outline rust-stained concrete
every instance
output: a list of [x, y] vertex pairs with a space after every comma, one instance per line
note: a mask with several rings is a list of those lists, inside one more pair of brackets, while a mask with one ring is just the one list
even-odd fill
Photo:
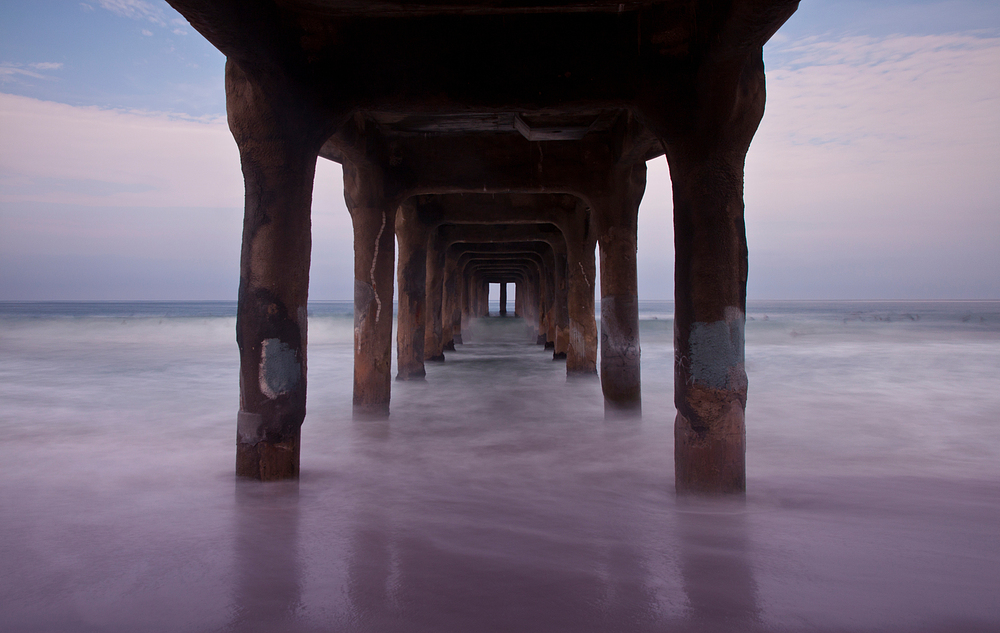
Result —
[[[309, 266], [309, 208], [316, 155], [344, 164], [345, 195], [355, 228], [355, 415], [380, 418], [389, 415], [393, 260], [398, 217], [402, 260], [400, 276], [407, 328], [400, 342], [408, 364], [400, 369], [400, 378], [418, 377], [431, 339], [431, 359], [461, 339], [459, 314], [482, 316], [488, 280], [509, 280], [514, 271], [458, 269], [458, 256], [410, 231], [405, 209], [413, 197], [466, 194], [565, 195], [588, 214], [588, 232], [559, 225], [565, 244], [538, 267], [538, 288], [521, 272], [528, 303], [538, 302], [538, 324], [555, 350], [589, 373], [589, 339], [584, 286], [594, 282], [586, 253], [588, 240], [598, 243], [601, 260], [601, 379], [608, 415], [640, 415], [641, 399], [635, 258], [637, 211], [645, 183], [645, 161], [666, 154], [674, 190], [676, 335], [676, 469], [678, 493], [743, 492], [746, 379], [741, 356], [747, 263], [742, 196], [743, 162], [765, 106], [762, 46], [795, 9], [798, 0], [687, 0], [511, 2], [423, 2], [332, 0], [168, 0], [203, 35], [227, 56], [227, 99], [230, 123], [240, 151], [247, 188], [237, 332], [242, 357], [237, 473], [263, 479], [297, 476], [298, 430], [305, 413], [305, 311]], [[425, 326], [427, 294], [436, 300], [441, 285], [440, 337], [435, 306], [430, 337]]]

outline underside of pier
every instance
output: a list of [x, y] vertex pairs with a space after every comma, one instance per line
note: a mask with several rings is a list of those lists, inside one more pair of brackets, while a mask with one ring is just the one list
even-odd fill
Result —
[[[310, 213], [317, 158], [341, 162], [355, 243], [354, 414], [359, 420], [389, 416], [394, 284], [398, 283], [397, 380], [425, 380], [425, 362], [441, 362], [460, 340], [464, 322], [485, 315], [488, 283], [516, 283], [515, 312], [565, 365], [570, 376], [599, 376], [609, 417], [642, 415], [636, 255], [637, 214], [646, 183], [646, 161], [667, 156], [673, 192], [675, 270], [675, 467], [678, 493], [742, 493], [745, 489], [745, 408], [747, 384], [743, 361], [747, 251], [743, 215], [744, 159], [765, 107], [763, 45], [797, 7], [797, 0], [469, 1], [453, 0], [167, 0], [225, 56], [228, 121], [240, 151], [246, 191], [237, 331], [241, 362], [236, 474], [264, 480], [298, 477], [300, 430], [306, 410], [306, 311], [311, 244]], [[595, 317], [596, 287], [600, 288], [600, 332]], [[645, 411], [646, 418], [674, 412]]]

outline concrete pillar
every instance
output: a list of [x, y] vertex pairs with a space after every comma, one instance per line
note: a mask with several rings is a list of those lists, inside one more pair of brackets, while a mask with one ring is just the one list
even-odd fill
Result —
[[471, 287], [472, 305], [470, 313], [470, 318], [478, 318], [482, 316], [482, 306], [481, 293], [482, 289], [480, 280], [474, 276], [470, 280]]
[[535, 331], [536, 337], [536, 344], [543, 345], [546, 341], [543, 319], [544, 317], [544, 310], [543, 303], [544, 299], [543, 284], [543, 272], [540, 266], [536, 266], [529, 276], [526, 292], [526, 309], [529, 315], [529, 322]]
[[565, 235], [567, 250], [569, 343], [567, 353], [567, 376], [597, 376], [597, 354], [598, 334], [595, 316], [595, 291], [596, 273], [595, 250], [596, 235], [591, 224], [591, 215], [581, 200], [577, 215], [561, 227]]
[[462, 271], [461, 282], [461, 329], [466, 331], [472, 316], [471, 311], [473, 303], [472, 294], [472, 283], [465, 271]]
[[467, 328], [471, 320], [478, 317], [479, 302], [478, 301], [478, 287], [474, 278], [467, 266], [462, 272], [462, 289], [463, 293], [462, 302], [461, 326], [464, 331]]
[[442, 318], [442, 351], [455, 350], [455, 344], [462, 344], [462, 293], [461, 278], [458, 266], [458, 254], [455, 249], [450, 248], [445, 251], [444, 281], [442, 292], [443, 313]]
[[353, 220], [355, 260], [354, 334], [354, 377], [353, 410], [355, 419], [383, 418], [388, 416], [391, 391], [391, 361], [396, 212], [400, 200], [386, 193], [381, 171], [371, 166], [358, 166], [345, 161], [343, 166], [345, 199]]
[[431, 236], [428, 242], [426, 262], [426, 315], [424, 328], [424, 360], [435, 362], [444, 361], [444, 323], [445, 319], [443, 315], [444, 305], [443, 291], [445, 272], [445, 251], [437, 236]]
[[307, 115], [286, 100], [278, 104], [268, 99], [273, 93], [258, 85], [233, 62], [226, 63], [227, 108], [230, 127], [239, 148], [245, 183], [245, 206], [236, 333], [240, 356], [240, 407], [237, 426], [236, 475], [265, 481], [297, 477], [299, 472], [300, 428], [305, 416], [306, 384], [307, 303], [311, 242], [310, 217], [312, 189], [318, 151], [322, 143], [322, 132], [309, 127]]
[[427, 251], [430, 227], [421, 221], [412, 202], [406, 202], [400, 206], [396, 218], [396, 232], [399, 248], [398, 269], [397, 360], [397, 380], [423, 380], [426, 374], [424, 363]]
[[543, 270], [537, 263], [529, 272], [525, 294], [526, 294], [525, 309], [528, 316], [526, 320], [535, 332], [536, 344], [545, 345], [545, 332], [543, 324]]
[[544, 269], [545, 284], [543, 304], [543, 321], [546, 340], [544, 344], [545, 349], [555, 349], [557, 339], [558, 319], [558, 288], [559, 278], [557, 274], [555, 259], [552, 254], [548, 254], [544, 259]]
[[701, 157], [674, 146], [669, 154], [673, 187], [675, 227], [675, 385], [675, 462], [677, 490], [681, 492], [728, 492], [745, 490], [745, 432], [744, 413], [748, 383], [744, 366], [745, 289], [747, 276], [747, 248], [744, 228], [742, 191], [743, 171], [742, 157], [715, 156]]
[[565, 243], [553, 247], [554, 253], [555, 299], [554, 309], [555, 323], [555, 343], [553, 353], [553, 360], [562, 360], [566, 359], [569, 346], [568, 281], [567, 268], [567, 257]]
[[746, 486], [745, 463], [745, 410], [748, 383], [744, 363], [744, 333], [748, 255], [744, 219], [743, 185], [745, 155], [764, 110], [764, 78], [763, 65], [759, 49], [746, 63], [739, 77], [738, 93], [740, 97], [726, 113], [725, 119], [708, 138], [694, 134], [665, 143], [673, 190], [675, 240], [675, 466], [677, 493], [744, 493]]
[[556, 323], [554, 310], [555, 296], [554, 266], [551, 261], [552, 257], [543, 257], [539, 272], [540, 285], [538, 299], [540, 345], [541, 343], [545, 349], [554, 349], [556, 336]]
[[601, 377], [606, 415], [640, 416], [641, 412], [640, 355], [636, 260], [637, 221], [638, 209], [645, 187], [646, 169], [645, 163], [639, 162], [633, 165], [616, 168], [607, 191], [591, 200], [598, 232], [601, 263]]
[[499, 316], [507, 316], [507, 285], [504, 281], [499, 284], [499, 294], [500, 298], [499, 303]]
[[536, 314], [535, 320], [537, 331], [537, 335], [536, 344], [545, 346], [547, 343], [547, 332], [546, 313], [545, 296], [544, 273], [540, 268], [533, 290], [534, 294], [533, 301], [533, 309]]

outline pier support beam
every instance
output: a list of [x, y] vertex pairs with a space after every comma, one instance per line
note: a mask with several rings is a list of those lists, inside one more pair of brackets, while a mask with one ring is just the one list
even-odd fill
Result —
[[455, 351], [455, 344], [462, 344], [462, 291], [461, 278], [458, 267], [458, 254], [455, 249], [445, 249], [444, 280], [442, 291], [442, 351]]
[[376, 167], [356, 165], [344, 161], [344, 180], [345, 200], [352, 217], [354, 232], [355, 268], [354, 323], [354, 368], [353, 413], [355, 419], [383, 418], [388, 416], [391, 390], [391, 362], [395, 241], [395, 227], [398, 199], [386, 193], [382, 175]]
[[597, 226], [601, 263], [601, 379], [605, 402], [605, 414], [612, 416], [641, 416], [640, 356], [636, 256], [638, 208], [645, 188], [646, 168], [644, 161], [630, 165], [616, 167], [607, 190], [591, 200]]
[[426, 311], [424, 337], [424, 360], [435, 362], [444, 361], [444, 331], [445, 325], [444, 304], [445, 252], [443, 245], [437, 235], [429, 236], [426, 264]]
[[322, 127], [311, 121], [310, 113], [291, 99], [272, 100], [280, 86], [263, 87], [231, 61], [226, 64], [227, 111], [230, 127], [239, 148], [245, 183], [245, 208], [237, 316], [237, 341], [240, 352], [240, 410], [238, 414], [236, 475], [261, 480], [296, 478], [299, 472], [300, 428], [305, 416], [306, 388], [307, 301], [311, 243], [310, 216], [315, 165], [322, 140]]
[[675, 456], [676, 484], [678, 492], [729, 492], [745, 490], [745, 430], [744, 415], [747, 387], [744, 358], [745, 291], [747, 268], [747, 250], [743, 220], [742, 181], [742, 159], [737, 165], [723, 157], [697, 157], [675, 146], [670, 160], [674, 194], [675, 238], [675, 402], [677, 409], [675, 424]]
[[556, 287], [555, 314], [556, 323], [555, 334], [555, 345], [553, 351], [553, 360], [566, 360], [569, 346], [569, 324], [568, 303], [569, 287], [567, 269], [567, 254], [565, 244], [560, 244], [559, 247], [553, 249], [554, 269], [556, 280], [555, 289]]
[[736, 81], [715, 83], [714, 101], [704, 98], [711, 106], [698, 111], [702, 116], [715, 115], [692, 132], [665, 143], [673, 188], [675, 251], [675, 472], [677, 493], [745, 493], [745, 413], [747, 378], [744, 363], [744, 334], [748, 256], [744, 219], [743, 185], [745, 156], [764, 110], [764, 74], [760, 48], [746, 60], [740, 73], [724, 68]]
[[499, 316], [507, 316], [507, 285], [504, 281], [499, 284]]
[[396, 233], [398, 237], [399, 249], [398, 275], [399, 291], [397, 323], [397, 380], [423, 380], [426, 375], [424, 363], [427, 259], [427, 247], [430, 231], [428, 226], [421, 221], [412, 202], [406, 202], [399, 208], [396, 218]]
[[595, 316], [595, 285], [596, 279], [595, 246], [596, 236], [591, 223], [591, 215], [580, 200], [577, 214], [570, 220], [561, 225], [565, 238], [567, 250], [569, 342], [567, 353], [567, 376], [597, 376], [597, 356], [598, 334]]
[[[799, 0], [752, 0], [652, 2], [463, 3], [261, 2], [248, 7], [231, 0], [167, 0], [227, 58], [227, 108], [243, 164], [247, 195], [237, 329], [242, 363], [237, 472], [262, 479], [294, 476], [298, 468], [298, 427], [305, 414], [306, 297], [309, 261], [309, 201], [316, 154], [344, 164], [345, 194], [355, 229], [355, 415], [385, 416], [389, 409], [395, 213], [404, 198], [426, 195], [564, 195], [584, 198], [595, 216], [601, 260], [601, 376], [607, 413], [640, 414], [639, 338], [635, 259], [637, 207], [645, 182], [645, 161], [667, 153], [674, 189], [676, 256], [676, 463], [678, 492], [739, 492], [745, 489], [743, 426], [746, 385], [743, 357], [746, 261], [742, 195], [743, 161], [765, 105], [762, 46], [795, 10]], [[574, 335], [568, 315], [568, 252], [545, 255], [535, 290], [541, 328], [557, 356], [567, 352]], [[507, 278], [508, 270], [492, 269], [490, 278], [460, 273], [454, 282], [463, 318], [482, 316], [488, 309], [483, 283]]]

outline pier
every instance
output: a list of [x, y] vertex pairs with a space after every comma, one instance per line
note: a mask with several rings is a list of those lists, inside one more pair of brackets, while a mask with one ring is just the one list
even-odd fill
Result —
[[[354, 230], [354, 417], [376, 420], [390, 415], [393, 297], [398, 282], [398, 380], [425, 380], [425, 362], [445, 362], [469, 319], [485, 315], [489, 283], [516, 283], [515, 312], [574, 377], [599, 375], [607, 417], [642, 416], [636, 251], [637, 215], [646, 182], [646, 162], [664, 156], [669, 163], [673, 193], [675, 272], [675, 478], [678, 494], [745, 492], [745, 407], [744, 330], [748, 257], [743, 215], [743, 162], [765, 108], [763, 45], [797, 7], [797, 0], [501, 2], [302, 0], [167, 0], [226, 57], [227, 118], [240, 152], [246, 190], [237, 330], [241, 361], [236, 474], [268, 481], [299, 476], [300, 427], [307, 407], [307, 301], [311, 246], [310, 215], [315, 164], [319, 158], [340, 162]], [[594, 315], [596, 286], [601, 292], [600, 333]], [[596, 279], [595, 248], [600, 252], [600, 281]]]

